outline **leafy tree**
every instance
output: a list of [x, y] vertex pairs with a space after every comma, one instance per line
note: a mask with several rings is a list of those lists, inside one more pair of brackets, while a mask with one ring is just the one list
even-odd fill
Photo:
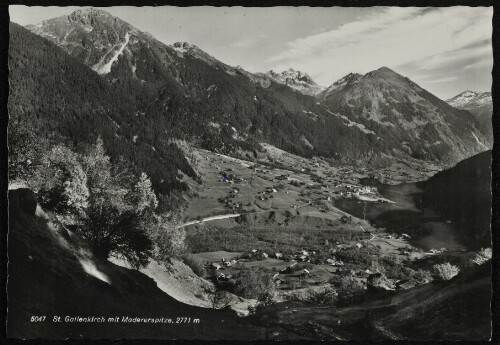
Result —
[[103, 140], [99, 137], [95, 144], [90, 147], [85, 154], [78, 154], [63, 145], [56, 145], [42, 157], [32, 180], [42, 205], [66, 216], [66, 225], [71, 226], [86, 240], [95, 254], [105, 259], [112, 255], [124, 257], [134, 266], [144, 266], [153, 253], [153, 240], [164, 247], [164, 252], [175, 253], [179, 244], [167, 246], [163, 244], [175, 242], [183, 243], [184, 237], [178, 238], [168, 230], [160, 236], [151, 237], [150, 228], [165, 226], [161, 221], [162, 217], [155, 215], [154, 211], [158, 204], [156, 197], [152, 190], [151, 183], [146, 174], [142, 173], [137, 181], [122, 160], [113, 165], [106, 153]]
[[268, 305], [272, 303], [275, 293], [275, 286], [271, 274], [265, 273], [262, 269], [250, 268], [241, 271], [238, 277], [238, 283], [235, 289], [236, 293], [246, 298], [254, 298], [258, 300], [261, 306]]
[[154, 215], [151, 222], [148, 225], [148, 235], [154, 242], [152, 255], [155, 260], [162, 262], [170, 260], [170, 258], [178, 256], [186, 252], [186, 247], [185, 243], [186, 237], [186, 230], [182, 227], [178, 226], [178, 220], [177, 216], [161, 214], [162, 215]]
[[114, 208], [125, 211], [133, 206], [127, 204], [126, 196], [129, 191], [130, 185], [130, 180], [125, 180], [126, 184], [124, 184], [123, 172], [114, 171], [110, 158], [105, 152], [103, 140], [99, 137], [96, 142], [89, 151], [83, 158], [83, 165], [87, 176], [90, 193], [89, 201], [96, 210], [100, 209], [102, 213], [105, 209]]
[[138, 268], [147, 264], [152, 254], [152, 242], [143, 228], [143, 224], [137, 214], [131, 211], [122, 211], [107, 204], [103, 205], [92, 204], [89, 208], [87, 214], [79, 231], [88, 242], [94, 253], [102, 258], [107, 258], [111, 255], [124, 257], [132, 266]]
[[339, 306], [345, 306], [353, 303], [357, 301], [364, 293], [365, 289], [361, 282], [356, 279], [352, 277], [346, 276], [342, 277], [334, 276], [336, 277], [330, 281], [336, 287], [338, 296], [338, 302]]
[[80, 216], [84, 215], [88, 206], [88, 201], [90, 194], [88, 183], [87, 176], [80, 162], [78, 155], [63, 145], [57, 145], [51, 148], [40, 160], [40, 164], [37, 167], [37, 172], [31, 177], [31, 183], [36, 191], [38, 192], [39, 200], [42, 205], [64, 214], [73, 213]]
[[146, 210], [155, 209], [158, 205], [158, 201], [152, 189], [152, 185], [147, 175], [143, 172], [140, 176], [139, 181], [135, 185], [133, 189], [133, 202], [137, 209], [137, 212], [142, 213]]
[[338, 303], [338, 295], [336, 290], [331, 286], [327, 286], [320, 290], [316, 290], [310, 289], [307, 293], [306, 300], [317, 305], [335, 307]]

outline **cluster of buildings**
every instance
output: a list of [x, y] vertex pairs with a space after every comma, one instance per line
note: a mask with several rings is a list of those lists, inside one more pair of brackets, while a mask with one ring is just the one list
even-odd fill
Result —
[[238, 201], [234, 201], [234, 200], [238, 195], [240, 190], [236, 186], [229, 191], [229, 194], [224, 197], [219, 197], [218, 200], [221, 203], [223, 203], [225, 208], [228, 208], [233, 210], [237, 210], [242, 209], [242, 203]]
[[431, 249], [430, 248], [429, 253], [434, 254], [441, 254], [447, 251], [447, 249], [446, 248], [442, 248], [440, 249]]
[[233, 174], [228, 173], [233, 170], [231, 169], [225, 169], [221, 174], [221, 176], [219, 180], [221, 182], [229, 183], [231, 184], [243, 182], [243, 179], [238, 177]]
[[358, 186], [347, 184], [343, 184], [345, 185], [341, 186], [345, 189], [340, 191], [339, 194], [341, 197], [350, 198], [356, 198], [360, 196], [376, 196], [378, 193], [376, 187], [368, 186]]
[[263, 201], [268, 200], [268, 199], [273, 197], [272, 195], [273, 193], [277, 193], [277, 189], [273, 187], [268, 187], [263, 191], [261, 191], [256, 194], [258, 194], [257, 199]]
[[215, 271], [214, 275], [217, 281], [227, 281], [231, 279], [232, 278], [232, 274], [220, 272], [220, 270], [231, 267], [237, 264], [238, 260], [234, 259], [228, 260], [224, 258], [219, 262], [213, 262], [210, 266], [213, 271]]

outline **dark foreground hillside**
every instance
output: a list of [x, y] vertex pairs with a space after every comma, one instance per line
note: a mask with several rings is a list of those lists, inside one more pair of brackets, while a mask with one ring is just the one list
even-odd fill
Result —
[[481, 266], [465, 271], [451, 281], [430, 283], [419, 287], [403, 291], [393, 292], [388, 291], [368, 293], [359, 304], [342, 308], [323, 308], [301, 302], [287, 302], [268, 307], [255, 316], [255, 322], [268, 328], [271, 333], [274, 326], [278, 328], [272, 334], [280, 334], [284, 328], [289, 332], [313, 339], [368, 340], [488, 340], [491, 336], [491, 315], [490, 311], [491, 291], [491, 265], [486, 263]]
[[[248, 339], [263, 338], [263, 328], [252, 326], [230, 311], [199, 308], [180, 303], [161, 291], [153, 280], [139, 272], [117, 266], [109, 262], [96, 260], [88, 252], [84, 243], [76, 236], [61, 228], [49, 217], [39, 212], [35, 215], [36, 201], [32, 192], [26, 189], [9, 191], [10, 210], [9, 239], [8, 321], [7, 330], [9, 338], [108, 338], [217, 339]], [[106, 323], [64, 323], [65, 316], [96, 317], [115, 317], [172, 318], [174, 324]], [[191, 324], [175, 324], [177, 317], [191, 318]], [[32, 316], [47, 316], [44, 322], [31, 322]], [[63, 322], [58, 324], [52, 321], [54, 316], [60, 316]], [[198, 324], [193, 323], [193, 319], [200, 319]], [[110, 281], [105, 282], [97, 277]]]

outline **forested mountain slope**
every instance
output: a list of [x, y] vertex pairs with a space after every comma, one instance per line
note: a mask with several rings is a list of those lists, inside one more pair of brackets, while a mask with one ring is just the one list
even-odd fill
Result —
[[168, 46], [104, 11], [91, 9], [77, 11], [70, 15], [52, 19], [28, 28], [51, 41], [97, 72], [118, 92], [130, 95], [144, 116], [142, 121], [155, 122], [155, 129], [168, 132], [172, 136], [191, 139], [196, 137], [203, 147], [216, 151], [228, 153], [238, 148], [249, 150], [259, 149], [259, 142], [267, 142], [294, 153], [306, 156], [316, 154], [351, 159], [383, 151], [383, 146], [357, 128], [347, 126], [344, 121], [330, 114], [311, 97], [304, 95], [278, 83], [260, 81], [259, 77], [237, 68], [233, 68], [217, 60], [195, 46], [180, 42]]
[[[139, 110], [137, 102], [128, 95], [113, 88], [97, 74], [67, 54], [54, 44], [30, 32], [17, 24], [11, 23], [10, 28], [9, 63], [9, 79], [10, 85], [8, 106], [10, 119], [10, 133], [13, 137], [16, 128], [33, 132], [35, 134], [44, 137], [55, 131], [77, 146], [86, 143], [93, 143], [98, 136], [102, 136], [108, 153], [115, 159], [122, 156], [140, 171], [145, 171], [151, 178], [156, 190], [164, 194], [173, 189], [182, 189], [183, 185], [177, 179], [178, 169], [195, 178], [194, 172], [188, 164], [180, 150], [174, 145], [168, 144], [169, 136], [154, 123], [144, 120], [145, 114]], [[141, 140], [133, 140], [136, 135]]]
[[[104, 11], [93, 9], [77, 10], [69, 15], [45, 21], [28, 29], [54, 43], [102, 76], [114, 89], [131, 96], [144, 116], [142, 121], [155, 122], [155, 129], [179, 138], [196, 139], [205, 148], [220, 152], [230, 153], [240, 148], [248, 151], [260, 149], [259, 142], [266, 142], [291, 152], [304, 156], [318, 155], [362, 163], [382, 152], [389, 155], [408, 156], [433, 160], [447, 164], [459, 160], [484, 149], [481, 145], [482, 140], [467, 112], [453, 113], [454, 109], [408, 81], [412, 87], [395, 88], [404, 77], [398, 76], [392, 84], [393, 96], [399, 100], [379, 102], [372, 106], [366, 92], [380, 94], [387, 92], [386, 83], [370, 82], [370, 91], [363, 87], [354, 98], [345, 93], [353, 88], [342, 88], [325, 98], [326, 105], [285, 85], [225, 64], [195, 46], [182, 41], [168, 46]], [[374, 76], [383, 74], [380, 70], [368, 73], [362, 80], [385, 80]], [[382, 115], [366, 119], [366, 111]], [[416, 144], [420, 139], [425, 145]], [[416, 93], [424, 96], [415, 98]], [[364, 81], [356, 85], [365, 85]], [[383, 117], [385, 121], [376, 121]]]

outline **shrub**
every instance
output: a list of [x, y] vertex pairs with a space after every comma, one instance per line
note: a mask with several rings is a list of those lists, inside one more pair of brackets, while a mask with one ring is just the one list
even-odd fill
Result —
[[152, 220], [147, 227], [147, 232], [149, 237], [154, 242], [152, 256], [158, 261], [163, 262], [168, 261], [173, 257], [178, 257], [186, 252], [186, 232], [184, 227], [178, 227], [178, 222], [177, 217], [163, 214], [164, 215], [154, 215]]
[[275, 293], [275, 286], [271, 275], [266, 273], [262, 269], [256, 268], [248, 268], [240, 271], [237, 278], [238, 282], [235, 288], [236, 294], [246, 298], [253, 298], [258, 300], [263, 305], [267, 305], [271, 304]]
[[450, 280], [458, 274], [460, 270], [457, 266], [452, 265], [448, 262], [446, 262], [446, 263], [433, 265], [433, 268], [435, 273], [438, 278], [444, 281]]
[[336, 276], [329, 281], [336, 287], [338, 296], [338, 306], [344, 306], [349, 305], [359, 300], [364, 293], [365, 288], [361, 282], [351, 277], [346, 276], [342, 277]]
[[426, 270], [419, 269], [414, 272], [410, 279], [416, 285], [420, 285], [427, 284], [433, 281], [434, 280], [431, 273], [430, 272]]
[[405, 280], [409, 279], [414, 274], [414, 270], [398, 262], [397, 258], [393, 256], [384, 257], [379, 260], [379, 262], [382, 267], [385, 274], [388, 278], [395, 279]]
[[201, 260], [190, 254], [187, 254], [182, 256], [182, 261], [193, 270], [194, 273], [199, 276], [202, 277], [204, 276], [206, 272], [205, 267], [205, 263]]
[[475, 254], [475, 256], [470, 260], [470, 264], [473, 265], [481, 265], [490, 260], [491, 260], [492, 256], [492, 249], [490, 248], [483, 248]]
[[326, 287], [321, 290], [310, 290], [306, 296], [306, 300], [311, 303], [322, 306], [328, 306], [332, 307], [338, 305], [338, 295], [336, 291], [331, 287]]

